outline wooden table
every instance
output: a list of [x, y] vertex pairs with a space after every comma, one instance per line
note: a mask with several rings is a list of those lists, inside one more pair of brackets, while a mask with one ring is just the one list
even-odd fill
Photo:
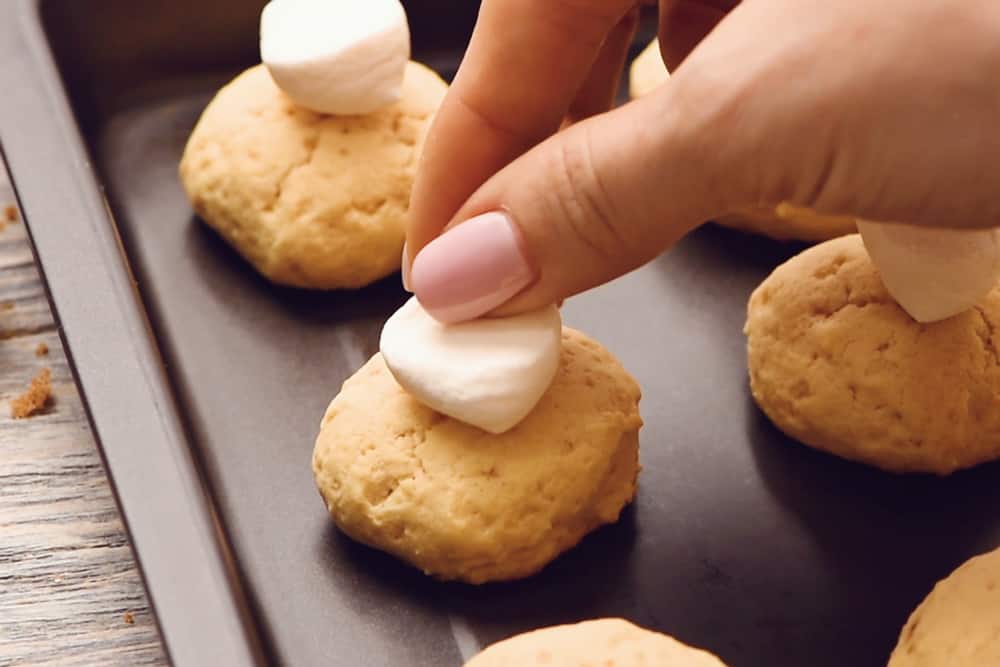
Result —
[[[29, 246], [24, 225], [17, 221], [0, 231], [0, 439], [0, 665], [119, 665], [166, 664], [142, 585], [82, 404], [70, 372]], [[37, 372], [46, 366], [52, 369], [53, 401], [35, 417], [19, 420], [10, 419], [9, 400], [25, 389]], [[15, 201], [0, 163], [0, 222], [5, 207]], [[48, 346], [48, 355], [35, 356], [40, 342]]]

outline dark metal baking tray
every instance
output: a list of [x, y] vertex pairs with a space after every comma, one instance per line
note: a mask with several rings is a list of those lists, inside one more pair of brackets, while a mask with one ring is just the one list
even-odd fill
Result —
[[[0, 12], [0, 138], [62, 331], [172, 659], [178, 665], [235, 664], [460, 665], [463, 655], [504, 636], [549, 624], [615, 614], [714, 650], [732, 666], [873, 666], [883, 664], [908, 613], [937, 580], [968, 557], [1000, 544], [1000, 467], [991, 465], [943, 479], [887, 475], [817, 453], [787, 440], [762, 417], [748, 396], [742, 326], [748, 293], [772, 268], [800, 248], [705, 226], [641, 271], [566, 303], [565, 320], [605, 342], [644, 387], [641, 493], [619, 524], [599, 531], [537, 576], [523, 582], [476, 587], [437, 583], [382, 554], [352, 543], [334, 530], [314, 489], [308, 462], [321, 414], [343, 380], [375, 351], [380, 322], [405, 298], [395, 276], [361, 291], [321, 294], [277, 288], [260, 279], [194, 217], [175, 176], [182, 147], [200, 111], [219, 84], [256, 59], [257, 1], [8, 0]], [[457, 63], [474, 20], [475, 3], [409, 2], [416, 56], [449, 75]]]

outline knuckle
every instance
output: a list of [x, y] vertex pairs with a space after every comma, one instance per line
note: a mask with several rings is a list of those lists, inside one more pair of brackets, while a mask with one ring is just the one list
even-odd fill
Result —
[[594, 159], [593, 145], [588, 132], [580, 130], [576, 139], [560, 141], [558, 150], [553, 152], [554, 163], [549, 170], [552, 175], [552, 204], [554, 209], [550, 213], [569, 236], [586, 246], [603, 261], [618, 264], [629, 253], [630, 247], [627, 235], [622, 232], [620, 217]]

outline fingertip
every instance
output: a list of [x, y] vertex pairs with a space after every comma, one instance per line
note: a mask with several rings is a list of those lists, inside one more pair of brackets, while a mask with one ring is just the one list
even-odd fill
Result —
[[423, 248], [413, 261], [410, 273], [410, 285], [424, 309], [439, 321], [452, 323], [476, 318], [489, 313], [506, 302], [537, 280], [537, 272], [526, 255], [514, 223], [505, 212], [492, 211], [474, 217], [450, 229]]
[[547, 306], [554, 305], [560, 310], [564, 303], [564, 298], [554, 298], [546, 294], [537, 284], [524, 290], [500, 306], [485, 314], [486, 317], [508, 317], [533, 311]]

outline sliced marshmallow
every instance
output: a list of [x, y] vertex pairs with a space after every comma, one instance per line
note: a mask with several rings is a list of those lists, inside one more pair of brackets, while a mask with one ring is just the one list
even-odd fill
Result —
[[970, 230], [939, 229], [858, 220], [858, 227], [867, 250], [889, 293], [909, 315], [919, 322], [933, 322], [951, 317], [971, 308], [981, 301], [990, 290], [1000, 282], [1000, 229]]
[[550, 385], [557, 371], [560, 357], [562, 324], [559, 310], [553, 306], [506, 318], [484, 318], [456, 324], [445, 325], [431, 317], [413, 297], [388, 319], [382, 331], [379, 347], [386, 364], [399, 384], [416, 399], [439, 412], [492, 433], [499, 434], [511, 429], [529, 414]]
[[296, 104], [321, 113], [348, 115], [369, 113], [399, 100], [405, 68], [410, 56], [410, 34], [404, 9], [398, 0], [272, 0], [262, 10], [260, 25], [260, 50], [262, 59], [276, 83]]

